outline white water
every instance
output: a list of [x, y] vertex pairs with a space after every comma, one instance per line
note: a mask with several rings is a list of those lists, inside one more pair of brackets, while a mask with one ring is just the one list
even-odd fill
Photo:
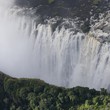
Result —
[[[75, 28], [72, 32], [70, 28], [66, 29], [63, 26], [59, 31], [58, 27], [52, 34], [51, 23], [45, 24], [46, 25], [41, 24], [37, 25], [37, 21], [38, 17], [27, 15], [25, 14], [26, 10], [17, 8], [15, 9], [10, 9], [10, 3], [9, 5], [1, 0], [0, 3], [0, 70], [12, 76], [17, 77], [26, 77], [39, 78], [45, 80], [46, 82], [60, 86], [70, 87], [77, 86], [87, 86], [91, 88], [97, 88], [95, 89], [104, 88], [108, 88], [110, 84], [110, 44], [108, 43], [104, 43], [102, 44], [93, 37], [91, 36], [95, 35], [97, 35], [99, 31], [97, 29], [96, 31], [92, 30], [91, 34], [86, 35], [80, 32], [74, 33]], [[30, 8], [28, 12], [32, 12]], [[105, 33], [101, 33], [101, 35], [105, 35]]]

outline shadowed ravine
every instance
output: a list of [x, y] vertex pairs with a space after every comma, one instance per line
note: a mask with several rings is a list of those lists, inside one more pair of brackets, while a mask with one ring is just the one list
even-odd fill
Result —
[[31, 8], [20, 8], [16, 6], [11, 5], [11, 3], [6, 3], [0, 0], [0, 15], [0, 70], [12, 76], [16, 77], [39, 78], [51, 84], [55, 84], [55, 85], [67, 87], [80, 86], [88, 87], [97, 89], [102, 88], [109, 88], [110, 84], [110, 46], [109, 42], [110, 40], [109, 36], [110, 24], [110, 18], [109, 12], [102, 20], [102, 18], [98, 21], [91, 25], [90, 31], [86, 33], [82, 31], [78, 21], [76, 18], [72, 19], [64, 18], [66, 19], [61, 19], [61, 17], [57, 17], [45, 19], [43, 23], [41, 21], [41, 17], [35, 14], [37, 12]]

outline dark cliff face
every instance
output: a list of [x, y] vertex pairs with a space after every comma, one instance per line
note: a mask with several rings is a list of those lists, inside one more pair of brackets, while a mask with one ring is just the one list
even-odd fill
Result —
[[77, 17], [81, 20], [85, 22], [84, 24], [87, 26], [89, 26], [90, 21], [90, 17], [93, 16], [95, 16], [97, 19], [100, 13], [104, 13], [108, 10], [110, 9], [110, 0], [16, 0], [16, 5], [20, 6], [21, 7], [26, 7], [30, 8], [30, 7], [34, 8], [38, 8], [36, 10], [36, 14], [40, 15], [44, 20], [47, 17], [53, 17], [58, 16], [64, 18], [73, 18]]
[[101, 13], [109, 9], [110, 0], [16, 0], [16, 4], [22, 7], [33, 7], [33, 8], [37, 7], [37, 13], [38, 13], [43, 16], [48, 16], [55, 17], [53, 16], [69, 17], [73, 17], [77, 16], [83, 19], [88, 18], [89, 18], [91, 14], [92, 15], [96, 14]]

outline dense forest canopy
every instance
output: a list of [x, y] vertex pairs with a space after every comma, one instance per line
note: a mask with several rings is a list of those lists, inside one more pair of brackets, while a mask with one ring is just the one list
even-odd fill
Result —
[[13, 78], [2, 73], [0, 73], [0, 109], [3, 110], [109, 110], [110, 106], [110, 96], [105, 89], [101, 89], [100, 91], [96, 91], [95, 89], [91, 89], [84, 87], [75, 87], [70, 89], [66, 89], [61, 87], [57, 87], [52, 85], [50, 85], [40, 80], [36, 79], [21, 79]]

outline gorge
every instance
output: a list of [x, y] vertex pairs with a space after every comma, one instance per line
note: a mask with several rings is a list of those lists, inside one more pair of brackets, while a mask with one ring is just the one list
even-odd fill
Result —
[[[83, 12], [78, 12], [78, 8], [73, 8], [74, 13], [72, 15], [72, 8], [69, 9], [68, 6], [70, 6], [71, 0], [69, 0], [67, 4], [64, 0], [62, 0], [62, 4], [59, 5], [56, 1], [49, 4], [48, 1], [43, 3], [42, 0], [38, 2], [37, 7], [33, 2], [35, 1], [21, 0], [17, 1], [11, 0], [9, 2], [2, 0], [0, 0], [0, 70], [9, 75], [14, 77], [21, 78], [38, 78], [43, 80], [50, 84], [52, 84], [68, 88], [79, 86], [93, 88], [97, 89], [104, 88], [109, 90], [110, 86], [110, 42], [110, 23], [109, 0], [103, 3], [103, 0], [100, 4], [100, 1], [93, 4], [87, 13], [83, 10], [85, 14], [79, 14]], [[101, 8], [102, 4], [105, 4], [106, 8], [99, 10]], [[48, 9], [47, 11], [42, 10], [42, 7]], [[55, 8], [56, 5], [61, 6], [60, 8]], [[94, 10], [96, 9], [96, 13]], [[42, 2], [42, 4], [39, 3]]]

